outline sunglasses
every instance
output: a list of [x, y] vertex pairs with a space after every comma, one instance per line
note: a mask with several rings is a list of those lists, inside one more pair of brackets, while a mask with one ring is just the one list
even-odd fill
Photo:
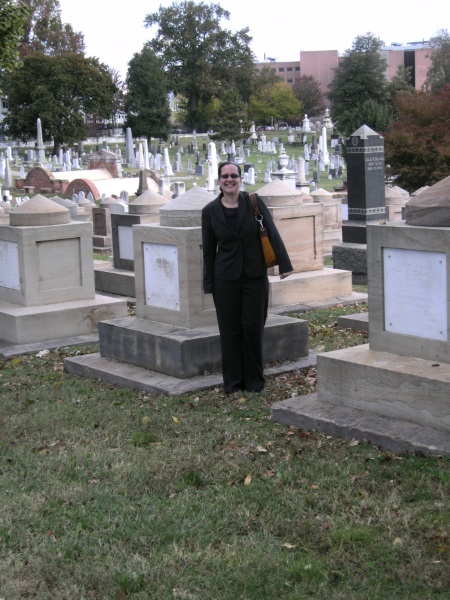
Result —
[[230, 178], [234, 179], [238, 179], [240, 176], [239, 174], [233, 173], [231, 174], [222, 174], [221, 173], [220, 178], [225, 179]]

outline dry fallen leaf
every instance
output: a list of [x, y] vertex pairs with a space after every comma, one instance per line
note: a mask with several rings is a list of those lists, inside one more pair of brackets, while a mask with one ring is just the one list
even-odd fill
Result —
[[353, 439], [349, 444], [351, 446], [356, 446], [360, 444], [359, 440], [357, 440]]
[[267, 453], [267, 449], [261, 446], [257, 446], [256, 450], [260, 453]]
[[242, 397], [241, 396], [238, 400], [238, 403], [242, 404], [246, 402], [246, 398]]
[[244, 480], [244, 485], [248, 486], [248, 484], [249, 486], [252, 480], [252, 476], [251, 475], [247, 475]]
[[179, 422], [181, 422], [179, 418], [175, 416], [172, 416], [172, 418], [175, 424], [177, 424], [177, 425], [181, 423]]
[[289, 543], [285, 543], [281, 546], [288, 549], [295, 549], [296, 547], [297, 546]]

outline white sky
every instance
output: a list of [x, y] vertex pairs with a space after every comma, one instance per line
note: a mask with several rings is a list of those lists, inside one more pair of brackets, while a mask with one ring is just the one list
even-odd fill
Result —
[[[231, 13], [230, 21], [223, 21], [224, 28], [236, 31], [248, 26], [253, 39], [251, 46], [258, 60], [262, 61], [265, 57], [275, 57], [278, 61], [298, 60], [300, 50], [322, 50], [335, 49], [342, 53], [349, 48], [356, 37], [370, 31], [387, 44], [427, 40], [441, 29], [450, 30], [450, 13], [444, 0], [347, 0], [322, 0], [317, 3], [298, 0], [215, 0], [225, 9]], [[118, 70], [125, 79], [128, 62], [155, 33], [155, 28], [144, 29], [143, 22], [146, 15], [158, 11], [159, 6], [171, 6], [172, 0], [126, 0], [119, 2], [108, 0], [60, 0], [62, 22], [71, 24], [74, 30], [84, 33], [87, 56], [94, 56], [107, 65]]]

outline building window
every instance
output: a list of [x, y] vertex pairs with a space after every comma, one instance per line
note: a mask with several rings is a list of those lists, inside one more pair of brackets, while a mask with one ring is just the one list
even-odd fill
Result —
[[280, 67], [278, 70], [280, 71], [278, 72], [284, 72], [284, 67]]
[[299, 72], [300, 70], [300, 66], [296, 66], [295, 69], [296, 72]]
[[292, 83], [293, 80], [291, 79], [287, 79], [287, 83]]
[[291, 67], [287, 67], [287, 70], [288, 72], [293, 70], [293, 68]]

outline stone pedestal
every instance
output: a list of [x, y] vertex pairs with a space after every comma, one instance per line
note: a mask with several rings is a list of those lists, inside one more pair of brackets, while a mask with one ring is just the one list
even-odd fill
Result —
[[[181, 380], [220, 370], [221, 364], [220, 340], [212, 294], [202, 294], [202, 259], [201, 208], [212, 199], [208, 193], [195, 193], [195, 201], [188, 203], [188, 192], [175, 200], [176, 205], [161, 211], [161, 221], [168, 224], [133, 225], [136, 308], [136, 317], [111, 320], [101, 328], [99, 336], [102, 362], [95, 372], [96, 377], [110, 379], [111, 361], [119, 361], [130, 365], [131, 371], [144, 367], [152, 372]], [[278, 315], [270, 315], [267, 322], [264, 350], [264, 362], [293, 360], [307, 355], [307, 322]], [[71, 359], [69, 369], [81, 369], [90, 377], [91, 373], [84, 360]], [[142, 377], [136, 374], [136, 388], [141, 385]], [[278, 283], [286, 284], [288, 280], [281, 281], [277, 278]], [[188, 223], [199, 223], [193, 226]]]
[[92, 262], [92, 229], [90, 223], [70, 222], [69, 210], [42, 196], [38, 195], [11, 212], [11, 226], [0, 226], [0, 336], [4, 341], [14, 344], [24, 344], [73, 336], [96, 333], [99, 319], [123, 316], [127, 311], [126, 301], [119, 299], [113, 299], [95, 295]]
[[92, 207], [93, 231], [93, 249], [98, 252], [111, 251], [112, 247], [110, 210], [106, 207]]
[[[409, 424], [426, 432], [429, 442], [418, 447], [421, 451], [450, 454], [450, 305], [449, 298], [450, 266], [450, 228], [413, 226], [400, 222], [368, 225], [368, 261], [370, 314], [369, 325], [369, 344], [318, 355], [318, 393], [315, 402], [315, 415], [322, 410], [326, 412], [331, 404], [344, 410], [357, 411], [367, 423], [370, 419], [381, 427], [384, 422], [374, 419], [398, 419], [397, 439], [383, 442], [390, 448], [399, 448], [398, 443]], [[364, 437], [379, 442], [379, 431], [370, 432], [365, 428]], [[301, 421], [303, 397], [298, 402], [296, 425]], [[283, 402], [273, 409], [279, 416], [283, 411]], [[409, 450], [413, 440], [407, 439], [404, 447]], [[321, 430], [327, 431], [324, 420]], [[292, 403], [286, 410], [293, 411]]]
[[370, 222], [382, 221], [386, 218], [385, 197], [384, 141], [382, 137], [365, 125], [363, 125], [346, 140], [347, 158], [348, 212], [348, 221], [343, 223], [342, 242], [363, 244], [367, 243], [366, 224]]

